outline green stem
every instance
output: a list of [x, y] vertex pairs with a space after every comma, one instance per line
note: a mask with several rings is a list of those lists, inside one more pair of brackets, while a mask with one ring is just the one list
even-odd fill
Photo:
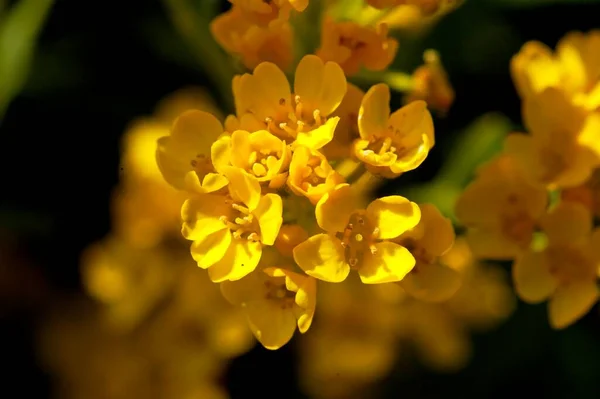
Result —
[[233, 95], [231, 88], [231, 82], [236, 72], [229, 57], [220, 47], [213, 38], [209, 28], [210, 22], [209, 18], [204, 14], [199, 14], [190, 4], [187, 0], [163, 0], [175, 27], [192, 51], [198, 62], [215, 84], [221, 94], [223, 102], [228, 110], [233, 110], [234, 106]]

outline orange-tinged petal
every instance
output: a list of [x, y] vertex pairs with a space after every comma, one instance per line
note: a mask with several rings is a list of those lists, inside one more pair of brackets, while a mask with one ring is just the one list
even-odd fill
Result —
[[581, 204], [573, 202], [561, 202], [540, 220], [540, 224], [547, 236], [550, 243], [555, 244], [579, 243], [586, 239], [590, 234], [592, 230], [592, 216], [588, 210]]
[[358, 127], [361, 138], [368, 140], [369, 138], [382, 132], [387, 128], [388, 119], [390, 115], [390, 94], [389, 87], [384, 84], [378, 84], [371, 87], [364, 96], [358, 114]]
[[229, 191], [231, 196], [234, 200], [243, 202], [250, 210], [254, 210], [257, 206], [260, 200], [261, 189], [260, 184], [257, 179], [241, 169], [234, 167], [226, 167], [222, 170], [229, 181]]
[[598, 300], [599, 295], [597, 286], [595, 281], [583, 281], [559, 287], [550, 301], [548, 307], [550, 325], [556, 329], [561, 329], [567, 327], [585, 315], [593, 306]]
[[266, 349], [275, 350], [280, 348], [290, 341], [295, 331], [296, 327], [296, 320], [293, 313], [288, 309], [283, 308], [277, 303], [267, 300], [256, 300], [248, 303], [245, 309], [249, 325], [251, 330], [257, 339]]
[[324, 281], [335, 283], [344, 281], [347, 277], [350, 271], [350, 267], [345, 260], [345, 253], [341, 241], [334, 236], [327, 234], [317, 234], [295, 247], [293, 251], [294, 260], [305, 273], [311, 276]]
[[192, 258], [196, 261], [199, 267], [206, 269], [219, 261], [226, 253], [231, 243], [232, 237], [229, 229], [223, 229], [205, 236], [193, 242], [191, 249]]
[[310, 109], [318, 109], [323, 116], [330, 115], [341, 103], [346, 92], [346, 78], [342, 69], [337, 63], [331, 62], [324, 63], [320, 58], [314, 55], [306, 55], [299, 63], [295, 73], [294, 90], [295, 94], [299, 96], [302, 102], [307, 104]]
[[282, 200], [280, 196], [276, 194], [269, 193], [261, 197], [256, 209], [253, 211], [253, 215], [257, 218], [260, 229], [261, 242], [266, 245], [273, 245], [275, 242], [283, 221], [282, 214]]
[[534, 304], [539, 303], [549, 298], [555, 291], [558, 285], [558, 282], [549, 271], [549, 266], [547, 263], [545, 253], [528, 251], [517, 258], [513, 265], [512, 274], [516, 292], [523, 301]]
[[315, 213], [318, 225], [324, 230], [331, 233], [341, 232], [344, 231], [348, 223], [350, 216], [357, 208], [357, 198], [351, 186], [345, 183], [336, 186], [334, 190], [324, 195], [318, 202], [315, 209]]
[[319, 149], [326, 145], [333, 139], [335, 130], [340, 118], [338, 117], [330, 117], [324, 124], [315, 129], [309, 130], [305, 132], [299, 132], [296, 137], [295, 141], [293, 143], [294, 146], [304, 146], [313, 149]]
[[208, 268], [209, 276], [213, 282], [222, 282], [226, 280], [235, 281], [244, 277], [256, 269], [261, 257], [262, 251], [262, 247], [260, 243], [240, 238], [241, 239], [232, 239], [227, 251], [221, 259]]
[[370, 203], [366, 210], [369, 218], [379, 230], [378, 238], [383, 240], [395, 238], [413, 228], [419, 223], [421, 216], [421, 212], [418, 205], [401, 196], [387, 196], [375, 200]]
[[453, 269], [439, 263], [418, 265], [418, 270], [413, 269], [412, 273], [408, 273], [400, 283], [404, 290], [410, 295], [417, 299], [430, 302], [439, 302], [444, 301], [450, 298], [457, 292], [461, 285], [462, 281], [460, 273]]
[[365, 284], [377, 284], [401, 281], [415, 266], [415, 259], [411, 253], [405, 248], [398, 244], [388, 241], [386, 241], [375, 244], [376, 254], [366, 253], [358, 270], [361, 281]]

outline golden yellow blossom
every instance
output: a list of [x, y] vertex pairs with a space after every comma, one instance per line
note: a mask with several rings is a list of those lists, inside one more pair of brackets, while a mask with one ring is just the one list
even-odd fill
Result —
[[318, 151], [305, 147], [297, 147], [293, 154], [289, 172], [289, 177], [287, 181], [288, 186], [295, 194], [307, 197], [315, 205], [324, 195], [332, 190], [339, 184], [344, 183], [344, 178], [332, 168], [325, 156]]
[[502, 155], [487, 164], [478, 171], [477, 177], [466, 189], [457, 201], [455, 210], [457, 218], [469, 228], [467, 237], [475, 256], [492, 259], [512, 259], [521, 251], [529, 248], [538, 219], [544, 212], [548, 203], [548, 198], [546, 190], [530, 184], [521, 176], [512, 159], [508, 156]]
[[340, 65], [348, 77], [357, 74], [362, 67], [371, 71], [382, 71], [390, 65], [396, 54], [398, 47], [398, 43], [394, 38], [388, 37], [387, 24], [378, 24], [374, 27], [362, 26], [355, 22], [349, 21], [337, 22], [327, 16], [323, 22], [321, 37], [321, 45], [315, 53], [325, 61], [333, 61]]
[[523, 99], [539, 94], [550, 87], [564, 91], [569, 99], [575, 103], [589, 110], [596, 110], [600, 105], [600, 30], [593, 30], [586, 34], [579, 32], [571, 32], [561, 39], [557, 45], [555, 54], [545, 45], [536, 41], [527, 42], [518, 54], [511, 59], [511, 72], [517, 90]]
[[245, 74], [234, 80], [233, 88], [236, 99], [236, 107], [239, 111], [237, 117], [242, 119], [245, 114], [250, 114], [268, 130], [294, 146], [305, 146], [315, 149], [319, 149], [332, 140], [339, 117], [330, 117], [340, 104], [346, 92], [346, 79], [343, 71], [338, 64], [331, 62], [324, 63], [321, 59], [313, 55], [303, 56], [296, 69], [294, 84], [294, 95], [292, 95], [289, 83], [284, 73], [273, 63], [264, 62], [255, 68], [253, 74]]
[[548, 309], [550, 324], [557, 329], [567, 327], [588, 312], [598, 299], [600, 294], [596, 283], [598, 266], [600, 265], [600, 229], [592, 230], [591, 214], [581, 204], [562, 202], [542, 219], [540, 224], [548, 239], [547, 247], [540, 252], [528, 251], [516, 259], [513, 268], [513, 277], [517, 293], [525, 302], [536, 303], [549, 300]]
[[227, 280], [237, 280], [254, 271], [260, 260], [263, 245], [273, 245], [282, 223], [282, 198], [276, 194], [261, 195], [260, 184], [256, 178], [235, 167], [230, 167], [225, 170], [229, 183], [227, 193], [219, 193], [199, 194], [188, 199], [182, 207], [183, 228], [182, 233], [186, 239], [193, 241], [191, 248], [192, 256], [201, 268], [208, 269], [211, 280], [218, 283]]
[[270, 0], [266, 1], [262, 0], [228, 0], [233, 4], [233, 8], [238, 8], [241, 12], [244, 18], [254, 25], [270, 25], [279, 24], [288, 20], [292, 10], [299, 12], [303, 12], [309, 4], [309, 0]]
[[[284, 69], [288, 68], [293, 59], [293, 32], [289, 23], [285, 20], [263, 26], [255, 24], [240, 7], [233, 6], [230, 10], [216, 17], [210, 24], [211, 32], [217, 42], [228, 52], [238, 57], [246, 68], [250, 69], [254, 68], [262, 62], [271, 62]], [[259, 1], [263, 6], [268, 4]], [[254, 15], [263, 16], [259, 12]]]
[[578, 186], [589, 178], [594, 168], [600, 165], [600, 113], [586, 113], [583, 109], [572, 105], [562, 92], [553, 88], [548, 88], [539, 94], [525, 100], [523, 114], [525, 124], [531, 135], [512, 134], [506, 139], [505, 151], [514, 158], [523, 173], [531, 182], [545, 186], [551, 189]]
[[158, 146], [156, 154], [156, 160], [165, 180], [178, 189], [198, 193], [213, 192], [227, 186], [227, 180], [224, 176], [214, 173], [214, 168], [211, 159], [211, 147], [213, 143], [224, 131], [222, 124], [213, 115], [203, 111], [191, 110], [180, 115], [174, 123], [170, 136], [163, 137], [158, 140]]
[[400, 196], [390, 196], [377, 199], [371, 202], [365, 210], [357, 209], [351, 187], [347, 184], [340, 184], [331, 192], [323, 196], [316, 206], [316, 217], [318, 225], [328, 233], [314, 235], [296, 247], [293, 252], [295, 262], [309, 275], [327, 282], [340, 282], [345, 280], [351, 269], [357, 270], [364, 284], [373, 284], [400, 281], [415, 266], [415, 259], [405, 247], [390, 241], [418, 224], [420, 217], [420, 211], [417, 205]]
[[600, 169], [596, 169], [590, 178], [583, 184], [579, 186], [561, 190], [561, 199], [564, 201], [577, 202], [585, 206], [596, 218], [600, 218]]
[[354, 153], [358, 159], [365, 163], [367, 167], [371, 172], [390, 177], [396, 176], [416, 168], [424, 161], [434, 143], [434, 128], [431, 116], [424, 101], [415, 101], [390, 114], [390, 94], [389, 87], [384, 84], [377, 84], [369, 89], [362, 101], [358, 118], [358, 126], [361, 137], [354, 142]]
[[241, 306], [246, 314], [249, 326], [257, 339], [265, 348], [273, 350], [278, 349], [287, 343], [292, 337], [297, 327], [301, 333], [305, 333], [311, 325], [316, 306], [316, 279], [279, 267], [267, 267], [240, 280], [221, 283], [221, 290], [226, 299], [235, 305]]
[[418, 225], [393, 240], [406, 248], [412, 253], [416, 260], [415, 266], [400, 283], [406, 292], [415, 298], [427, 301], [443, 301], [451, 297], [460, 288], [461, 278], [459, 272], [442, 263], [440, 257], [448, 251], [454, 243], [455, 235], [451, 221], [443, 216], [436, 207], [430, 204], [419, 205], [421, 212], [421, 219]]
[[328, 160], [332, 160], [345, 159], [351, 157], [352, 153], [352, 144], [355, 139], [359, 138], [358, 125], [358, 115], [362, 100], [365, 94], [363, 90], [351, 83], [347, 83], [347, 91], [340, 105], [332, 115], [340, 118], [332, 141], [327, 144], [321, 150]]
[[429, 107], [444, 114], [448, 111], [454, 100], [455, 94], [447, 75], [440, 61], [438, 53], [434, 50], [427, 50], [424, 54], [424, 58], [425, 64], [416, 69], [413, 73], [413, 85], [412, 89], [403, 100], [407, 103], [418, 100], [426, 101]]
[[291, 152], [285, 141], [265, 130], [256, 131], [251, 133], [243, 130], [236, 130], [230, 136], [224, 135], [213, 144], [211, 154], [213, 164], [218, 171], [229, 165], [242, 169], [256, 177], [259, 182], [266, 182], [270, 188], [278, 188], [285, 184], [287, 176], [287, 168], [290, 162]]

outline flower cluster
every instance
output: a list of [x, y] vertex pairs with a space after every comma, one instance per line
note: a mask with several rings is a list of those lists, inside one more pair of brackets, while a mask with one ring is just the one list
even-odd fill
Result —
[[284, 72], [292, 58], [291, 19], [308, 8], [308, 1], [277, 0], [268, 2], [232, 0], [232, 8], [212, 21], [212, 32], [223, 48], [239, 58], [252, 72], [240, 74], [231, 79], [236, 111], [222, 123], [212, 113], [192, 109], [180, 114], [169, 133], [157, 141], [156, 161], [165, 180], [187, 197], [181, 209], [183, 237], [191, 242], [191, 256], [214, 283], [218, 283], [225, 298], [245, 311], [252, 332], [265, 348], [278, 349], [289, 341], [297, 328], [302, 334], [310, 328], [316, 306], [317, 279], [324, 283], [341, 283], [354, 271], [364, 284], [399, 283], [410, 295], [431, 300], [445, 300], [457, 291], [461, 279], [437, 261], [454, 243], [453, 225], [433, 205], [415, 203], [398, 195], [369, 199], [375, 184], [386, 178], [393, 178], [419, 167], [435, 144], [433, 120], [425, 100], [440, 99], [434, 106], [447, 109], [454, 95], [438, 88], [449, 86], [437, 58], [430, 56], [418, 90], [405, 106], [392, 111], [389, 85], [377, 83], [364, 92], [346, 79], [362, 70], [383, 71], [393, 61], [398, 45], [383, 23], [361, 24], [355, 21], [337, 21], [332, 14], [324, 14], [321, 41], [314, 54], [303, 55], [296, 66], [292, 84]]
[[457, 217], [469, 228], [468, 239], [477, 257], [501, 260], [513, 260], [513, 278], [517, 293], [525, 302], [536, 303], [548, 300], [549, 323], [555, 328], [564, 328], [586, 314], [599, 298], [597, 281], [600, 268], [600, 229], [594, 227], [598, 216], [598, 180], [600, 164], [600, 40], [600, 30], [587, 33], [575, 32], [565, 36], [558, 44], [555, 52], [536, 41], [526, 43], [511, 61], [511, 71], [517, 91], [521, 98], [523, 119], [529, 134], [513, 133], [507, 136], [502, 154], [478, 171], [475, 179], [460, 198], [456, 207]]

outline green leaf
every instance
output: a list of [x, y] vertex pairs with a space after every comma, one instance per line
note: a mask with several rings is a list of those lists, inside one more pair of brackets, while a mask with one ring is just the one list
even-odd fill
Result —
[[3, 115], [10, 101], [22, 88], [26, 82], [37, 38], [54, 0], [21, 0], [5, 14], [0, 22], [0, 117]]

